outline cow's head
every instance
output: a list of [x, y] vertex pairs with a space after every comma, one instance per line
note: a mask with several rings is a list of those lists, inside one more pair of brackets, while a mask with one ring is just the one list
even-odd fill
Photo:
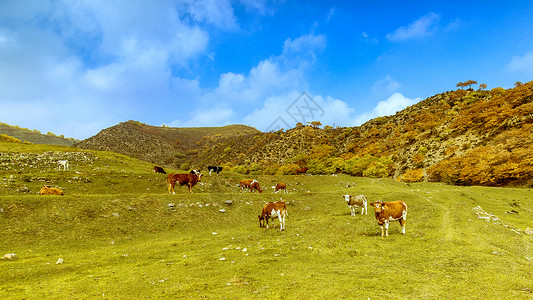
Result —
[[260, 215], [258, 215], [260, 227], [264, 227], [265, 219], [266, 218]]
[[346, 195], [343, 196], [343, 197], [348, 204], [351, 198], [351, 195], [346, 194]]
[[370, 203], [370, 206], [374, 207], [374, 209], [376, 213], [380, 213], [382, 210], [383, 206], [383, 202], [381, 201], [376, 201], [378, 202], [374, 202]]

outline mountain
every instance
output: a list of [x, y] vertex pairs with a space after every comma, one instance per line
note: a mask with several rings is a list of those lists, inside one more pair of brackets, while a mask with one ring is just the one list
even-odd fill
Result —
[[127, 121], [100, 131], [97, 135], [82, 141], [74, 144], [75, 147], [96, 150], [112, 151], [134, 157], [151, 163], [188, 169], [189, 167], [185, 165], [181, 166], [197, 154], [200, 148], [207, 144], [222, 142], [229, 139], [233, 139], [252, 134], [261, 132], [249, 126], [241, 125], [230, 125], [222, 127], [183, 128], [161, 127], [152, 126], [135, 121]]
[[264, 133], [253, 128], [241, 125], [234, 125], [217, 128], [179, 128], [155, 127], [132, 121], [125, 122], [104, 130], [95, 136], [74, 145], [82, 148], [113, 151], [129, 155], [150, 162], [185, 169], [217, 164], [241, 173], [260, 174], [289, 174], [299, 167], [307, 164], [313, 174], [345, 173], [350, 175], [376, 177], [392, 177], [402, 181], [440, 181], [460, 185], [488, 185], [492, 186], [515, 185], [533, 185], [533, 81], [525, 84], [518, 83], [511, 89], [495, 88], [491, 90], [458, 90], [445, 92], [428, 98], [391, 116], [375, 118], [358, 127], [338, 128], [300, 125], [290, 130]]
[[0, 123], [0, 133], [17, 139], [23, 142], [26, 141], [35, 144], [62, 145], [60, 146], [70, 146], [76, 142], [76, 140], [71, 138], [65, 138], [62, 136], [58, 136], [52, 133], [42, 134], [36, 130], [31, 130], [17, 126], [14, 126], [3, 123]]

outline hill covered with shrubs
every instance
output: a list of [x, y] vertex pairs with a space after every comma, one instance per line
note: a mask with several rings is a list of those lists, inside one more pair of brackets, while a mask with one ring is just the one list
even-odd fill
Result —
[[305, 165], [309, 167], [312, 174], [328, 174], [343, 173], [357, 176], [380, 177], [391, 177], [405, 182], [426, 181], [437, 181], [460, 185], [526, 185], [533, 186], [533, 81], [525, 84], [519, 83], [512, 89], [495, 88], [487, 91], [485, 85], [480, 85], [480, 89], [460, 89], [446, 92], [430, 97], [391, 116], [375, 118], [358, 127], [338, 128], [316, 126], [319, 122], [312, 122], [308, 125], [300, 124], [290, 130], [264, 133], [247, 126], [235, 125], [217, 128], [197, 129], [155, 127], [131, 121], [104, 130], [96, 136], [77, 144], [78, 147], [119, 152], [151, 162], [186, 169], [217, 165], [245, 174], [292, 174], [295, 169]]

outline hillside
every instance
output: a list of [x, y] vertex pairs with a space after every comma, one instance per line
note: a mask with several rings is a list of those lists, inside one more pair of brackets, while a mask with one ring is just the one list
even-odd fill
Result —
[[[112, 151], [134, 157], [151, 163], [179, 167], [198, 154], [199, 149], [203, 148], [206, 144], [219, 143], [231, 139], [237, 138], [260, 132], [252, 127], [241, 125], [230, 125], [222, 127], [182, 128], [160, 127], [152, 126], [134, 121], [128, 121], [103, 130], [93, 137], [77, 143], [73, 146], [85, 149]], [[188, 170], [188, 165], [183, 167]]]
[[197, 156], [194, 163], [201, 164], [212, 160], [227, 162], [229, 166], [244, 165], [247, 173], [258, 169], [268, 173], [287, 173], [298, 165], [308, 164], [311, 172], [320, 174], [343, 173], [360, 176], [379, 177], [391, 177], [406, 181], [441, 181], [461, 185], [533, 185], [533, 107], [533, 81], [508, 90], [497, 88], [490, 90], [459, 90], [446, 92], [426, 99], [391, 116], [376, 118], [359, 127], [318, 129], [308, 126], [301, 126], [290, 130], [263, 134], [221, 143]]
[[71, 138], [65, 138], [62, 136], [57, 136], [53, 133], [43, 134], [36, 130], [31, 130], [17, 126], [14, 126], [3, 123], [0, 123], [0, 134], [4, 134], [8, 136], [13, 137], [24, 142], [24, 141], [36, 144], [58, 145], [65, 146], [70, 146], [76, 141]]
[[106, 129], [90, 139], [77, 143], [77, 147], [96, 150], [107, 150], [129, 155], [146, 161], [185, 169], [219, 163], [227, 169], [242, 173], [263, 174], [289, 174], [296, 168], [307, 164], [312, 174], [326, 174], [341, 173], [378, 178], [389, 177], [408, 182], [425, 181], [438, 181], [461, 185], [533, 185], [533, 88], [533, 81], [507, 90], [500, 88], [489, 90], [455, 90], [432, 96], [391, 116], [375, 118], [358, 127], [340, 128], [321, 128], [301, 125], [289, 130], [265, 133], [238, 124], [219, 128], [177, 128], [155, 127], [131, 121]]

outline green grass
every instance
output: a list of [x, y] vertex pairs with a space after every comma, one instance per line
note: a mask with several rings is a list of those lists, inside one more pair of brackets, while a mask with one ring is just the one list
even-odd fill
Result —
[[[244, 176], [223, 171], [220, 176], [207, 176], [188, 195], [186, 187], [176, 187], [177, 195], [167, 195], [164, 175], [151, 173], [151, 165], [113, 153], [83, 151], [95, 156], [85, 160], [74, 148], [39, 148], [32, 144], [7, 150], [0, 142], [0, 150], [5, 154], [54, 152], [57, 157], [65, 154], [72, 158], [70, 171], [56, 171], [54, 164], [34, 163], [35, 167], [20, 164], [1, 169], [0, 220], [4, 242], [0, 246], [0, 254], [17, 253], [17, 260], [0, 260], [0, 299], [88, 299], [188, 298], [377, 299], [517, 299], [533, 297], [533, 236], [523, 233], [526, 228], [533, 228], [533, 200], [530, 189], [463, 187], [424, 183], [407, 185], [386, 179], [379, 180], [344, 176], [252, 176], [260, 181], [265, 193], [240, 193], [236, 185]], [[398, 222], [391, 223], [389, 238], [382, 238], [373, 214], [352, 216], [342, 197], [345, 193], [366, 195], [369, 200], [402, 200], [408, 203], [407, 234], [402, 237]], [[265, 202], [281, 199], [287, 202], [289, 216], [285, 230], [259, 228], [257, 216]], [[66, 196], [38, 196], [36, 192], [43, 182], [37, 178], [44, 178], [65, 189]], [[498, 217], [498, 222], [478, 218], [474, 210], [478, 206]], [[278, 180], [288, 183], [289, 194], [274, 194], [272, 187]], [[31, 192], [16, 192], [19, 185], [26, 185]], [[79, 175], [87, 176], [90, 180], [72, 180]], [[59, 257], [64, 259], [64, 264], [55, 264]]]

